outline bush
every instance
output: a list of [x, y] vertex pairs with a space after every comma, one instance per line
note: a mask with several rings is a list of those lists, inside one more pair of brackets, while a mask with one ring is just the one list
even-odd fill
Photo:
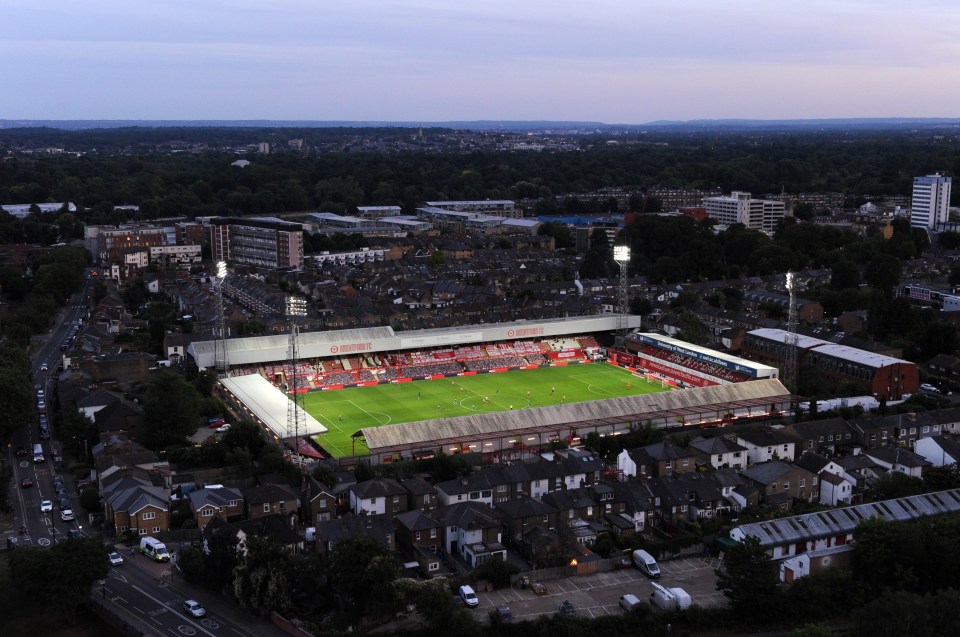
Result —
[[519, 568], [499, 558], [486, 561], [474, 570], [474, 576], [479, 580], [486, 580], [492, 583], [495, 589], [510, 587], [511, 574], [519, 573]]

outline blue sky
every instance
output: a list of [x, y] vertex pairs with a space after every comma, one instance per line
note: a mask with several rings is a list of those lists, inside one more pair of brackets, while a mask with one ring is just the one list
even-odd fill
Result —
[[885, 1], [611, 0], [383, 0], [92, 0], [0, 0], [0, 119], [281, 119], [427, 121], [491, 119], [514, 120], [585, 120], [612, 123], [641, 123], [658, 119], [876, 117], [958, 117], [960, 101], [960, 3], [944, 0]]

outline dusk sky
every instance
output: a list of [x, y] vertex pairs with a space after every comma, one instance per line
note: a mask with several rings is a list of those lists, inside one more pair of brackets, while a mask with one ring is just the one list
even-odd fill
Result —
[[960, 3], [949, 0], [885, 0], [776, 2], [755, 0], [481, 0], [154, 0], [130, 1], [0, 0], [0, 80], [4, 89], [0, 119], [220, 119], [437, 121], [456, 120], [581, 120], [622, 123], [709, 118], [956, 117], [960, 115]]

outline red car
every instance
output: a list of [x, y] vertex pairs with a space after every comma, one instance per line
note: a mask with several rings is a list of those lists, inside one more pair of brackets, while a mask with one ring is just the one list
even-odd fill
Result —
[[226, 424], [224, 419], [220, 418], [211, 418], [208, 422], [210, 428], [216, 429]]
[[33, 480], [30, 478], [23, 478], [21, 481], [21, 488], [32, 488], [33, 486]]
[[25, 447], [19, 446], [16, 450], [16, 456], [18, 457], [25, 456], [29, 455]]

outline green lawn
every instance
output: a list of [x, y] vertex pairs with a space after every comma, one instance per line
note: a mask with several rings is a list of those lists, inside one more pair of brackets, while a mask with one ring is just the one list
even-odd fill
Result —
[[[452, 378], [314, 392], [304, 395], [303, 408], [330, 431], [315, 437], [320, 445], [336, 458], [353, 455], [351, 435], [362, 428], [432, 419], [567, 403], [582, 402], [664, 391], [659, 384], [635, 377], [629, 372], [605, 363], [593, 363]], [[365, 455], [367, 450], [361, 443], [357, 443], [356, 455]]]

